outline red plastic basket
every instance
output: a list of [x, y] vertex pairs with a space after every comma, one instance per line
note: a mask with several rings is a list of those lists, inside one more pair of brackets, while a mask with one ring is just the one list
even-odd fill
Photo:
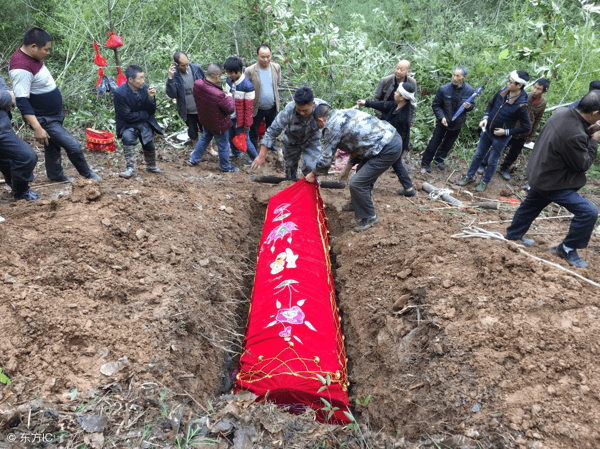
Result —
[[111, 152], [115, 152], [115, 141], [114, 134], [106, 131], [91, 129], [93, 128], [86, 128], [86, 146], [91, 150], [101, 150]]

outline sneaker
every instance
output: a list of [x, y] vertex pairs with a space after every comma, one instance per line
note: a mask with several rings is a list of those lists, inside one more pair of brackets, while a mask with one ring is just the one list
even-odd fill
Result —
[[502, 169], [501, 168], [499, 172], [503, 179], [507, 181], [510, 180], [510, 172], [509, 174], [508, 170]]
[[146, 166], [146, 171], [159, 174], [164, 173], [164, 170], [160, 169], [155, 165], [153, 166]]
[[188, 160], [187, 162], [186, 160], [186, 165], [193, 167], [193, 166], [197, 166], [198, 164], [199, 163], [194, 163]]
[[95, 172], [91, 171], [90, 171], [89, 175], [85, 178], [95, 180], [100, 183], [102, 182], [101, 176], [100, 178]]
[[477, 174], [482, 175], [483, 175], [485, 171], [485, 167], [484, 166], [480, 166], [477, 170]]
[[429, 166], [422, 166], [421, 171], [421, 173], [431, 173], [431, 167]]
[[412, 187], [409, 189], [405, 189], [403, 188], [398, 190], [397, 193], [402, 196], [411, 197], [416, 195], [416, 192], [414, 188]]
[[477, 186], [476, 191], [479, 192], [484, 192], [486, 190], [487, 186], [488, 185], [482, 182]]
[[210, 149], [209, 150], [209, 154], [212, 154], [210, 155], [214, 156], [218, 157], [219, 155], [217, 151], [212, 148]]
[[71, 183], [75, 181], [77, 179], [75, 178], [68, 177], [63, 175], [61, 178], [54, 179], [50, 179], [50, 182], [53, 183], [66, 182]]
[[366, 230], [375, 225], [379, 223], [378, 217], [376, 215], [375, 217], [367, 218], [360, 220], [359, 224], [353, 229], [357, 232], [360, 232]]
[[14, 194], [13, 197], [17, 200], [36, 201], [40, 199], [39, 195], [35, 192], [29, 188], [23, 192], [18, 194]]
[[464, 176], [460, 181], [459, 180], [456, 184], [460, 186], [465, 186], [470, 183], [474, 181], [474, 180], [475, 179]]
[[519, 242], [523, 244], [525, 246], [531, 246], [535, 244], [535, 241], [531, 239], [523, 237], [514, 239], [512, 238], [508, 238], [508, 236], [507, 235], [506, 240]]
[[582, 260], [578, 254], [576, 248], [567, 253], [564, 248], [564, 246], [562, 243], [556, 247], [550, 248], [550, 253], [556, 254], [564, 259], [571, 265], [580, 268], [588, 268], [588, 264]]
[[523, 190], [528, 191], [530, 190], [530, 187], [528, 183], [524, 185], [520, 188]]
[[445, 170], [446, 168], [446, 166], [444, 162], [442, 161], [436, 161], [436, 163], [439, 169], [441, 170]]
[[221, 171], [225, 173], [229, 172], [234, 173], [234, 172], [238, 172], [239, 170], [239, 168], [235, 167], [231, 167], [231, 168], [224, 170]]
[[352, 202], [351, 202], [342, 206], [342, 210], [345, 211], [354, 211], [354, 208]]

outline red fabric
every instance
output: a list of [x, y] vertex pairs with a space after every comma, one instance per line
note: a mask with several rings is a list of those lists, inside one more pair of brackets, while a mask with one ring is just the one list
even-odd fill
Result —
[[95, 64], [102, 67], [106, 66], [107, 62], [100, 54], [99, 52], [99, 48], [97, 42], [95, 42], [93, 43], [95, 48], [96, 54], [94, 61]]
[[111, 49], [115, 49], [120, 47], [124, 44], [122, 37], [121, 37], [117, 35], [116, 36], [114, 32], [108, 32], [109, 37], [105, 44], [106, 47]]
[[243, 132], [232, 139], [233, 143], [237, 149], [245, 153], [247, 152], [247, 136], [246, 132]]
[[125, 75], [123, 75], [119, 66], [117, 68], [118, 74], [116, 82], [119, 87], [127, 82]]
[[258, 128], [259, 142], [261, 141], [265, 133], [265, 120], [263, 119], [260, 124]]
[[206, 80], [196, 80], [193, 89], [193, 94], [197, 107], [199, 121], [203, 127], [212, 133], [219, 134], [223, 134], [230, 129], [232, 125], [230, 114], [234, 112], [235, 104], [232, 96], [227, 94], [220, 88], [214, 84]]
[[[258, 395], [258, 401], [265, 398], [281, 405], [290, 405], [293, 411], [308, 405], [316, 410], [320, 422], [344, 424], [350, 422], [343, 412], [349, 409], [346, 359], [329, 254], [328, 226], [321, 197], [317, 185], [301, 180], [270, 199], [260, 245], [254, 285], [244, 344], [244, 351], [240, 359], [235, 391], [248, 390]], [[338, 409], [331, 419], [327, 420], [328, 412], [323, 410], [324, 404], [319, 398], [323, 398]], [[316, 374], [325, 378], [329, 375], [332, 383], [322, 392], [317, 391], [323, 386]]]
[[99, 78], [99, 80], [97, 82], [97, 87], [99, 87], [102, 81], [102, 79], [104, 76], [103, 68], [99, 68], [98, 72]]

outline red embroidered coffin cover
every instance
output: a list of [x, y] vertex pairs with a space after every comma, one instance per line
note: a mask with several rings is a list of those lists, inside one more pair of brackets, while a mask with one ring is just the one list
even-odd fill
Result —
[[[309, 406], [316, 410], [319, 421], [342, 424], [350, 422], [343, 413], [349, 405], [346, 360], [329, 254], [329, 240], [327, 220], [318, 186], [301, 180], [270, 199], [258, 254], [257, 266], [244, 344], [245, 350], [240, 359], [235, 391], [248, 390], [259, 396], [258, 401], [265, 398], [281, 405], [289, 405], [295, 412]], [[320, 398], [339, 408], [330, 419]], [[316, 375], [331, 379], [331, 384], [323, 391], [317, 392], [323, 385]]]

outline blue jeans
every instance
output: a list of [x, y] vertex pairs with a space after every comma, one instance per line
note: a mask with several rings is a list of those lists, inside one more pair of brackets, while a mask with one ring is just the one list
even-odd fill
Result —
[[391, 142], [384, 147], [379, 154], [366, 160], [349, 182], [349, 188], [352, 202], [357, 220], [372, 217], [376, 215], [371, 193], [373, 187], [377, 179], [397, 161], [401, 157], [402, 151], [402, 138], [396, 133]]
[[482, 133], [470, 167], [466, 175], [467, 178], [473, 178], [487, 155], [488, 164], [482, 180], [483, 184], [488, 184], [491, 180], [497, 167], [499, 159], [507, 144], [511, 137], [512, 136], [492, 136], [485, 128]]
[[13, 130], [12, 125], [10, 120], [4, 111], [0, 111], [0, 171], [4, 176], [7, 185], [11, 185], [13, 180], [20, 182], [31, 182], [34, 178], [33, 171], [36, 165], [38, 159], [34, 150], [25, 142], [17, 136]]
[[598, 208], [591, 202], [580, 195], [573, 189], [542, 192], [531, 189], [528, 193], [526, 198], [521, 204], [514, 216], [511, 225], [507, 228], [506, 237], [510, 240], [517, 240], [524, 236], [533, 222], [547, 205], [553, 202], [565, 208], [575, 215], [572, 219], [568, 233], [563, 242], [565, 246], [575, 249], [586, 248], [591, 237], [596, 222], [598, 218]]
[[[239, 157], [242, 152], [233, 144], [233, 138], [238, 135], [246, 131], [241, 127], [236, 127], [236, 119], [234, 118], [230, 120], [232, 120], [232, 126], [229, 130], [229, 141], [231, 152], [234, 157]], [[251, 160], [253, 161], [257, 156], [256, 148], [252, 143], [250, 139], [249, 132], [246, 132], [247, 140], [246, 138], [247, 149], [247, 153]]]
[[64, 117], [59, 116], [55, 117], [37, 117], [40, 124], [44, 130], [48, 133], [49, 139], [49, 144], [44, 146], [46, 171], [48, 178], [52, 181], [63, 181], [65, 176], [62, 167], [61, 148], [64, 148], [67, 156], [80, 175], [86, 178], [90, 177], [92, 172], [86, 161], [79, 141], [63, 127], [63, 123]]
[[192, 154], [191, 154], [189, 162], [195, 165], [199, 163], [213, 137], [218, 148], [219, 160], [219, 164], [222, 171], [230, 171], [232, 168], [229, 161], [229, 132], [225, 132], [224, 134], [214, 134], [206, 129], [204, 129], [202, 135], [198, 141]]

